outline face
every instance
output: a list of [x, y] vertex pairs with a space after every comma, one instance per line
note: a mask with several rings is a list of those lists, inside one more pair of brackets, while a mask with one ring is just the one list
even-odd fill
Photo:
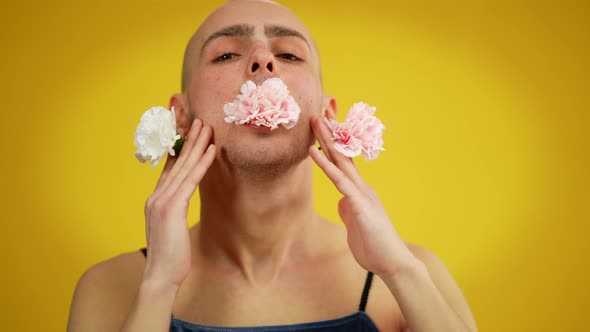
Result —
[[[229, 2], [211, 15], [201, 26], [191, 41], [187, 54], [187, 70], [190, 71], [184, 93], [186, 106], [190, 113], [214, 128], [214, 142], [220, 152], [218, 157], [236, 167], [253, 171], [273, 167], [286, 166], [299, 162], [307, 157], [308, 148], [314, 141], [309, 122], [311, 114], [320, 114], [325, 103], [321, 85], [319, 59], [315, 46], [308, 31], [299, 19], [287, 9], [273, 2], [250, 0]], [[259, 84], [271, 77], [278, 77], [284, 81], [290, 92], [301, 108], [300, 122], [290, 130], [282, 127], [272, 131], [225, 123], [223, 105], [234, 100], [242, 84], [249, 80]]]

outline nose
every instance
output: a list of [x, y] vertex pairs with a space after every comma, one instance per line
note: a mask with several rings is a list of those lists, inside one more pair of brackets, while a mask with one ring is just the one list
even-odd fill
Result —
[[261, 74], [265, 75], [276, 76], [278, 70], [273, 54], [265, 47], [257, 47], [252, 53], [248, 66], [248, 70], [249, 76], [261, 75]]

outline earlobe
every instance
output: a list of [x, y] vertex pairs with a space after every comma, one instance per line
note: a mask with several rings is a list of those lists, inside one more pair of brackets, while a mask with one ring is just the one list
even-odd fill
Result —
[[193, 116], [188, 110], [185, 96], [181, 92], [173, 95], [170, 99], [169, 104], [170, 109], [174, 108], [174, 111], [176, 119], [176, 128], [178, 134], [184, 137], [188, 133], [191, 124], [193, 120]]
[[337, 109], [337, 105], [335, 97], [330, 95], [324, 95], [323, 99], [323, 103], [322, 116], [323, 116], [329, 119], [336, 119]]

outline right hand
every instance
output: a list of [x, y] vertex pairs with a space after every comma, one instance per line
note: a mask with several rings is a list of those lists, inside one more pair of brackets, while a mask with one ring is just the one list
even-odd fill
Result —
[[187, 219], [189, 202], [198, 185], [215, 158], [216, 151], [214, 145], [209, 143], [212, 136], [212, 127], [204, 126], [201, 120], [195, 119], [192, 124], [179, 156], [168, 156], [164, 168], [154, 191], [146, 201], [145, 208], [147, 248], [147, 259], [143, 277], [143, 282], [155, 282], [178, 288], [189, 273], [191, 262], [191, 251]]

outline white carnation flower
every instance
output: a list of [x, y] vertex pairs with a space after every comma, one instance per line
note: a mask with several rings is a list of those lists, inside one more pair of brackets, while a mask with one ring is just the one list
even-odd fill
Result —
[[176, 133], [176, 121], [174, 108], [170, 111], [163, 107], [158, 106], [148, 109], [142, 116], [139, 124], [134, 135], [135, 138], [134, 143], [137, 148], [135, 155], [139, 161], [143, 163], [147, 161], [151, 163], [153, 168], [168, 154], [174, 157], [182, 145], [183, 139]]

